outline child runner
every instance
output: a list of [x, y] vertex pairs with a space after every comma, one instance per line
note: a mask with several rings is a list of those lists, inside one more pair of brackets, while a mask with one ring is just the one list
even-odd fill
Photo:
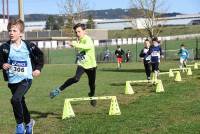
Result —
[[185, 69], [187, 61], [187, 60], [189, 56], [188, 50], [185, 48], [184, 44], [181, 44], [180, 48], [181, 47], [178, 53], [180, 58], [180, 67], [179, 65], [180, 69], [183, 69], [183, 66]]
[[[10, 40], [0, 46], [0, 67], [3, 71], [4, 80], [9, 82], [8, 83], [8, 87], [10, 88], [12, 95], [11, 102], [16, 122], [17, 123], [16, 128], [16, 134], [24, 134], [26, 131], [26, 134], [32, 134], [33, 132], [33, 127], [35, 123], [35, 122], [32, 118], [31, 120], [30, 114], [26, 105], [25, 99], [25, 95], [31, 86], [33, 77], [36, 77], [40, 75], [41, 70], [43, 66], [43, 54], [37, 46], [31, 42], [25, 40], [21, 40], [24, 32], [24, 23], [21, 19], [17, 19], [9, 22], [7, 27]], [[24, 125], [25, 122], [25, 127]]]
[[150, 80], [151, 71], [150, 66], [150, 55], [148, 55], [149, 47], [150, 47], [150, 43], [148, 39], [147, 38], [144, 42], [144, 47], [141, 51], [139, 57], [140, 55], [140, 57], [143, 61], [144, 66], [147, 79], [148, 80]]
[[115, 54], [117, 58], [117, 68], [120, 69], [121, 67], [122, 62], [124, 53], [123, 48], [122, 50], [120, 46], [117, 46], [117, 48], [115, 52]]
[[160, 57], [163, 57], [163, 53], [161, 47], [157, 38], [158, 37], [154, 37], [152, 40], [152, 44], [149, 49], [148, 54], [149, 56], [150, 54], [151, 58], [152, 72], [156, 73], [155, 74], [155, 75], [156, 80], [159, 74], [159, 69]]
[[[50, 98], [53, 98], [59, 95], [59, 93], [69, 86], [73, 84], [78, 82], [83, 74], [84, 73], [86, 73], [88, 77], [89, 83], [90, 91], [88, 94], [89, 97], [91, 97], [95, 95], [95, 87], [96, 71], [97, 63], [96, 65], [95, 52], [95, 48], [92, 39], [87, 35], [86, 34], [86, 27], [84, 24], [78, 23], [73, 28], [77, 36], [77, 42], [70, 43], [70, 46], [75, 48], [78, 49], [79, 53], [77, 55], [77, 64], [78, 64], [76, 72], [74, 76], [65, 81], [62, 85], [57, 88], [53, 89], [50, 93]], [[90, 103], [92, 106], [96, 106], [96, 100], [91, 100]]]

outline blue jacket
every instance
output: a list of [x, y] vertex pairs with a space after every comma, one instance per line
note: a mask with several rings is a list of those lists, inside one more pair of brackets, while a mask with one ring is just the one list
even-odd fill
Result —
[[160, 62], [160, 56], [163, 55], [162, 48], [161, 49], [160, 45], [154, 46], [155, 45], [151, 46], [149, 50], [148, 55], [151, 55], [151, 62], [153, 63]]

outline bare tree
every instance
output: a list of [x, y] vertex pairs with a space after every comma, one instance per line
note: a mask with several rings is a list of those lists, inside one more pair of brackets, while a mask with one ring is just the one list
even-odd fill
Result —
[[82, 18], [83, 19], [85, 11], [88, 9], [88, 5], [87, 0], [65, 0], [61, 2], [62, 3], [58, 5], [64, 10], [62, 11], [65, 15], [67, 19], [67, 28], [71, 29], [72, 30], [74, 24], [80, 22], [81, 22]]
[[164, 0], [130, 0], [131, 2], [132, 7], [134, 10], [134, 12], [136, 8], [140, 13], [140, 17], [143, 17], [139, 19], [134, 18], [133, 21], [134, 26], [138, 27], [138, 24], [142, 25], [145, 28], [143, 29], [138, 29], [138, 30], [141, 34], [145, 36], [149, 36], [151, 38], [155, 36], [158, 36], [162, 28], [162, 25], [159, 25], [159, 20], [161, 16], [162, 10], [164, 10]]

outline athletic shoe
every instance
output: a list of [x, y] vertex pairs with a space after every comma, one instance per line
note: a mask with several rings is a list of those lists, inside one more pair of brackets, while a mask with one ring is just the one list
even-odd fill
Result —
[[26, 129], [26, 133], [24, 134], [33, 134], [33, 128], [35, 124], [35, 120], [31, 119], [30, 121], [31, 122], [27, 124], [25, 128]]
[[97, 101], [95, 100], [91, 100], [90, 102], [91, 106], [95, 107], [97, 103]]
[[16, 129], [16, 134], [24, 134], [25, 130], [23, 123], [19, 124], [17, 124]]
[[[97, 103], [97, 101], [95, 100], [90, 100], [90, 102], [91, 106], [95, 107]], [[94, 96], [91, 92], [89, 93], [88, 94], [89, 97], [93, 97]]]
[[57, 96], [58, 96], [60, 92], [61, 92], [59, 88], [57, 87], [58, 88], [54, 88], [50, 93], [50, 98], [52, 99]]

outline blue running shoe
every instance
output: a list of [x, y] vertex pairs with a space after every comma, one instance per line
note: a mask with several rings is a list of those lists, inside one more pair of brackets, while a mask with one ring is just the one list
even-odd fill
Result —
[[27, 124], [25, 128], [26, 129], [26, 133], [24, 134], [33, 134], [33, 128], [35, 124], [35, 120], [31, 119], [30, 121], [31, 122]]
[[17, 124], [16, 129], [16, 134], [24, 134], [25, 130], [23, 123], [19, 124]]
[[60, 92], [61, 92], [59, 88], [57, 88], [53, 89], [50, 93], [50, 98], [52, 99], [57, 96], [58, 96]]

